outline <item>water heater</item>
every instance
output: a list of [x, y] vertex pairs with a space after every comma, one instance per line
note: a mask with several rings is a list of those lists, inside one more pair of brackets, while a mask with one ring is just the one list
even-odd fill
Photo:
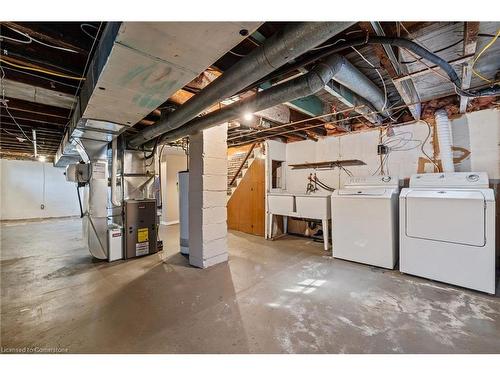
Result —
[[189, 218], [188, 214], [189, 210], [189, 171], [182, 171], [178, 173], [178, 179], [179, 201], [179, 210], [180, 232], [180, 251], [182, 254], [189, 255], [189, 246], [188, 242], [189, 236]]

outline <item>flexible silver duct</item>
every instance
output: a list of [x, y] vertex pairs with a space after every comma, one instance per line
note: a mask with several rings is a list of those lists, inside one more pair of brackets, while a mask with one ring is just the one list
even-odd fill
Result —
[[[181, 128], [167, 133], [162, 136], [159, 143], [175, 140], [218, 124], [239, 118], [246, 112], [254, 113], [274, 106], [279, 104], [308, 96], [316, 93], [326, 86], [331, 79], [336, 80], [338, 72], [343, 72], [343, 77], [347, 76], [344, 69], [351, 69], [351, 77], [358, 77], [356, 81], [356, 92], [363, 93], [365, 89], [368, 92], [373, 84], [368, 78], [362, 79], [358, 79], [363, 74], [358, 71], [358, 73], [354, 72], [356, 68], [350, 64], [345, 64], [344, 57], [337, 55], [331, 55], [323, 62], [318, 64], [314, 69], [303, 75], [270, 88], [238, 102], [234, 103], [214, 112], [190, 121]], [[372, 108], [366, 108], [363, 112], [368, 115]], [[363, 100], [364, 105], [367, 100]]]
[[339, 61], [337, 56], [333, 55], [328, 58], [306, 74], [272, 87], [245, 99], [234, 103], [214, 112], [190, 121], [181, 128], [167, 133], [162, 136], [159, 143], [180, 138], [218, 124], [239, 118], [246, 112], [254, 113], [274, 106], [282, 103], [287, 102], [314, 94], [321, 90], [332, 78], [337, 70], [337, 65]]
[[329, 39], [351, 26], [355, 22], [307, 22], [290, 24], [267, 40], [263, 45], [257, 48], [226, 71], [218, 78], [165, 119], [156, 125], [143, 130], [129, 140], [129, 146], [134, 148], [160, 135], [178, 128], [199, 115], [202, 111], [228, 97], [299, 56]]
[[377, 125], [382, 124], [384, 117], [377, 113], [374, 106], [367, 100], [346, 87], [333, 80], [331, 80], [325, 88], [330, 94], [334, 96], [349, 107], [355, 107], [354, 111], [360, 114], [364, 117], [370, 122]]
[[378, 86], [377, 86], [367, 77], [355, 67], [344, 57], [340, 55], [335, 55], [337, 59], [335, 63], [336, 71], [333, 79], [342, 85], [346, 87], [372, 104], [376, 110], [381, 111], [385, 116], [389, 116], [389, 112], [386, 110], [389, 105], [383, 93]]

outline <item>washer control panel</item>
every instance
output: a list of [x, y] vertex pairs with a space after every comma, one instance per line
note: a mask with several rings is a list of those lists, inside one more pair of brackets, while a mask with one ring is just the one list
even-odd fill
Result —
[[411, 176], [409, 187], [425, 187], [467, 188], [475, 187], [476, 188], [489, 188], [489, 180], [486, 172], [448, 172], [444, 173], [436, 173], [418, 174]]
[[397, 176], [367, 176], [365, 177], [351, 177], [345, 184], [344, 188], [368, 187], [398, 187], [399, 183], [399, 180]]

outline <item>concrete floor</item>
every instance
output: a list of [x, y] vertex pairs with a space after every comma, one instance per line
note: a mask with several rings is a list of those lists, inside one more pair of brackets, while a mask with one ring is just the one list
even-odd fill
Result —
[[203, 270], [189, 267], [187, 260], [178, 253], [178, 226], [165, 227], [160, 231], [165, 243], [165, 252], [134, 260], [111, 263], [93, 261], [82, 242], [80, 219], [62, 219], [1, 225], [1, 345], [3, 350], [16, 347], [35, 347], [81, 353], [416, 353], [500, 353], [500, 298], [418, 278], [349, 262], [331, 259], [322, 249], [322, 244], [295, 237], [287, 237], [273, 242], [234, 231], [229, 236], [230, 262]]

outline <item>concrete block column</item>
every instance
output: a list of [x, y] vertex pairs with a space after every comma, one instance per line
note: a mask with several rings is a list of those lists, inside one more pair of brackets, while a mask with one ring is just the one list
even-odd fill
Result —
[[219, 263], [227, 261], [228, 257], [227, 242], [227, 212], [226, 208], [227, 200], [227, 123], [200, 132], [190, 137], [189, 172], [189, 260], [191, 265], [202, 268], [206, 268]]

